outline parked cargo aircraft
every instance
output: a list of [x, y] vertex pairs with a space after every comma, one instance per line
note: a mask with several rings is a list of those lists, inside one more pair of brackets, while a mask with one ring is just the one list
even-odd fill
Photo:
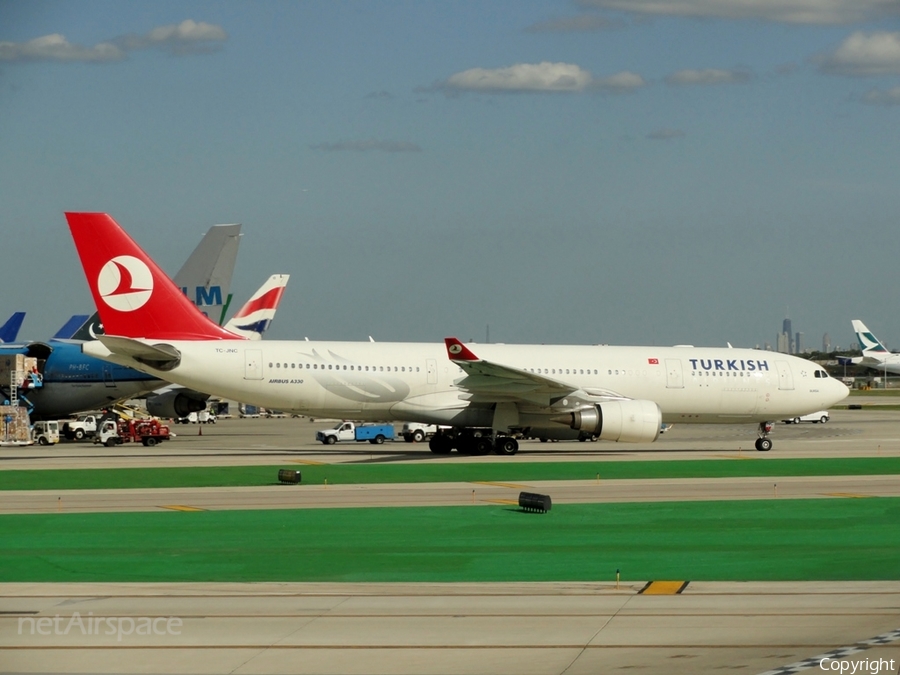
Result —
[[848, 364], [861, 365], [883, 372], [900, 374], [900, 354], [893, 354], [877, 339], [861, 320], [852, 320], [852, 325], [862, 351], [862, 356], [840, 360]]
[[448, 337], [443, 344], [352, 342], [272, 341], [256, 343], [238, 339], [199, 313], [145, 252], [105, 213], [66, 213], [67, 218], [91, 291], [107, 333], [82, 347], [86, 353], [129, 365], [188, 387], [271, 408], [304, 414], [362, 420], [407, 420], [451, 425], [452, 431], [435, 435], [429, 446], [433, 452], [443, 455], [455, 448], [463, 452], [513, 454], [518, 448], [513, 432], [539, 435], [563, 428], [592, 433], [606, 440], [645, 442], [657, 439], [661, 423], [759, 423], [758, 450], [770, 450], [769, 422], [827, 408], [847, 396], [849, 389], [815, 364], [797, 357], [745, 349], [524, 345], [483, 344], [474, 349]]

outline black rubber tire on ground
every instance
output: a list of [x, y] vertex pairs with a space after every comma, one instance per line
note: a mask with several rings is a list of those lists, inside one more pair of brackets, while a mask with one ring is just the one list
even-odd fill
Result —
[[823, 423], [824, 424], [828, 422], [829, 420], [828, 416], [824, 416], [824, 415], [820, 418], [819, 422]]
[[431, 438], [429, 442], [429, 448], [433, 454], [444, 455], [451, 454], [453, 446], [450, 438], [442, 434], [437, 434]]
[[104, 443], [104, 445], [109, 448], [114, 447], [117, 443], [116, 439], [113, 437], [109, 437]]
[[519, 448], [517, 440], [511, 437], [500, 437], [495, 444], [495, 450], [498, 455], [513, 455], [517, 453]]
[[80, 429], [76, 429], [74, 432], [74, 438], [79, 441], [83, 439], [85, 435], [85, 434], [84, 430]]
[[471, 454], [475, 456], [482, 456], [490, 454], [494, 447], [492, 440], [489, 437], [483, 436], [475, 438], [471, 448]]
[[412, 443], [414, 440], [412, 434], [407, 433], [403, 435], [404, 441], [408, 443]]
[[153, 437], [145, 437], [142, 442], [147, 447], [152, 447], [156, 445], [157, 443], [157, 439]]
[[49, 442], [45, 436], [39, 436], [38, 440], [38, 444], [42, 446], [50, 445], [49, 444]]
[[772, 441], [767, 438], [759, 438], [756, 442], [756, 450], [763, 452], [768, 452], [772, 447]]
[[793, 420], [793, 424], [798, 425], [799, 425], [801, 421], [799, 417], [795, 417]]
[[323, 441], [323, 444], [327, 445], [331, 445], [335, 444], [336, 440], [337, 439], [333, 436], [326, 436]]
[[385, 439], [384, 435], [379, 434], [373, 439], [373, 443], [379, 445], [384, 443]]
[[425, 438], [425, 433], [420, 429], [413, 432], [412, 436], [413, 442], [422, 442]]

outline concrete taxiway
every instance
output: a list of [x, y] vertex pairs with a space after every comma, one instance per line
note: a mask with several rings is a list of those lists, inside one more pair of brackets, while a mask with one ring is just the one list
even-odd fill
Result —
[[[646, 583], [609, 583], [415, 584], [306, 584], [302, 583], [204, 584], [0, 584], [0, 671], [37, 673], [494, 673], [536, 674], [765, 672], [854, 645], [859, 649], [846, 659], [894, 659], [894, 673], [900, 665], [900, 582], [717, 583], [691, 581], [666, 587], [668, 595], [641, 594]], [[423, 444], [320, 446], [311, 434], [328, 423], [305, 420], [226, 420], [213, 427], [177, 426], [178, 439], [153, 449], [66, 444], [51, 448], [3, 448], [0, 464], [5, 469], [51, 469], [156, 466], [267, 465], [302, 468], [301, 463], [606, 461], [727, 458], [760, 461], [784, 457], [900, 456], [900, 411], [834, 411], [828, 425], [777, 425], [772, 453], [753, 452], [754, 426], [696, 427], [678, 424], [651, 446], [526, 441], [516, 457], [434, 457]], [[465, 504], [486, 504], [513, 500], [519, 490], [547, 491], [556, 502], [898, 496], [900, 480], [897, 476], [847, 476], [703, 479], [603, 480], [532, 482], [519, 484], [461, 483], [338, 486], [276, 485], [259, 488], [188, 488], [149, 490], [4, 491], [0, 505], [2, 513], [150, 510], [178, 506], [213, 509]], [[84, 633], [89, 621], [103, 618], [103, 631]], [[142, 619], [149, 619], [150, 634], [136, 634]], [[171, 632], [164, 628], [171, 617], [181, 624]]]
[[[153, 673], [485, 674], [538, 675], [553, 673], [572, 675], [623, 672], [690, 674], [720, 672], [759, 673], [894, 631], [900, 626], [900, 582], [764, 584], [692, 582], [679, 595], [641, 595], [642, 584], [545, 583], [522, 584], [2, 584], [4, 616], [0, 617], [0, 656], [4, 672]], [[857, 653], [859, 658], [900, 660], [900, 642], [890, 640]], [[53, 619], [38, 631], [34, 617]], [[140, 625], [148, 626], [143, 636], [136, 633]]]

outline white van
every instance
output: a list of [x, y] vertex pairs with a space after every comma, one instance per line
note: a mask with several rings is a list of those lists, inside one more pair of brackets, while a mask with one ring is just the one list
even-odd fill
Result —
[[824, 410], [793, 418], [781, 420], [786, 424], [798, 424], [802, 422], [821, 423], [827, 423], [830, 418], [828, 410]]

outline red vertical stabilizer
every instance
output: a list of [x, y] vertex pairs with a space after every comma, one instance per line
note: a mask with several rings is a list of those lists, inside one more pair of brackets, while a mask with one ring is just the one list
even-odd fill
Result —
[[107, 335], [164, 340], [193, 340], [242, 339], [220, 327], [200, 312], [171, 280], [155, 263], [107, 213], [65, 213], [92, 294]]

